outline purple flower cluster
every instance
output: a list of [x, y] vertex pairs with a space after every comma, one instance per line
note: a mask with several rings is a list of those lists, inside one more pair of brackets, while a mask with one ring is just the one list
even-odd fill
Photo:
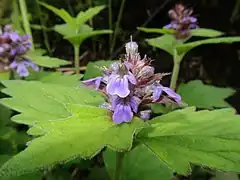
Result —
[[0, 60], [10, 65], [8, 66], [13, 69], [16, 69], [16, 71], [21, 77], [25, 77], [29, 75], [29, 72], [27, 68], [30, 67], [34, 70], [37, 71], [39, 70], [39, 67], [31, 61], [24, 58], [23, 57], [30, 49], [31, 45], [30, 41], [31, 37], [27, 35], [21, 36], [16, 32], [14, 32], [11, 25], [6, 25], [3, 29], [2, 31], [0, 27]]
[[126, 54], [124, 59], [119, 62], [115, 62], [108, 68], [104, 69], [103, 76], [83, 81], [84, 84], [90, 87], [92, 87], [104, 93], [109, 101], [100, 106], [106, 108], [113, 112], [112, 118], [115, 123], [118, 124], [125, 122], [130, 122], [135, 114], [144, 120], [150, 119], [151, 111], [148, 104], [155, 103], [160, 103], [165, 104], [170, 103], [174, 103], [181, 104], [181, 97], [172, 90], [170, 88], [162, 86], [160, 83], [162, 77], [167, 74], [154, 74], [154, 68], [150, 65], [151, 61], [145, 56], [142, 60], [138, 52], [138, 44], [132, 41], [126, 44]]
[[174, 29], [175, 31], [175, 37], [178, 39], [184, 39], [189, 37], [190, 35], [190, 30], [193, 29], [198, 28], [197, 21], [197, 19], [196, 18], [192, 16], [193, 10], [191, 9], [187, 9], [181, 4], [177, 4], [174, 9], [172, 9], [168, 12], [171, 19], [172, 19], [171, 23], [165, 26], [164, 27], [168, 29]]

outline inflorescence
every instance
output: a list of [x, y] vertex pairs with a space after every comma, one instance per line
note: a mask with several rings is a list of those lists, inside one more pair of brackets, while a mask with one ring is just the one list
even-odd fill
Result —
[[39, 67], [35, 64], [29, 60], [24, 58], [23, 55], [24, 55], [30, 50], [31, 46], [32, 45], [30, 41], [31, 37], [27, 35], [21, 36], [16, 32], [14, 31], [13, 30], [11, 25], [6, 25], [3, 29], [2, 31], [0, 27], [0, 61], [3, 63], [8, 65], [10, 69], [15, 69], [19, 76], [21, 77], [25, 77], [29, 75], [29, 72], [27, 68], [30, 67], [34, 70], [37, 71], [39, 70]]
[[109, 68], [104, 68], [103, 75], [95, 78], [83, 81], [84, 84], [90, 87], [93, 87], [98, 90], [104, 93], [108, 100], [109, 101], [100, 106], [108, 109], [113, 112], [112, 118], [115, 123], [118, 124], [125, 122], [130, 122], [135, 115], [139, 117], [144, 120], [148, 120], [151, 114], [151, 110], [148, 104], [155, 103], [168, 104], [170, 103], [181, 104], [181, 97], [171, 89], [160, 84], [161, 80], [165, 74], [158, 73], [154, 75], [154, 67], [150, 66], [151, 60], [145, 56], [142, 60], [138, 51], [138, 47], [137, 43], [131, 41], [126, 44], [126, 51], [125, 58], [118, 62], [114, 62]]
[[196, 18], [192, 16], [193, 11], [194, 10], [185, 8], [182, 4], [177, 4], [173, 9], [169, 10], [168, 14], [172, 20], [170, 24], [166, 25], [165, 28], [175, 30], [175, 32], [174, 34], [177, 39], [184, 39], [189, 37], [190, 35], [190, 30], [198, 28], [197, 22], [197, 18]]

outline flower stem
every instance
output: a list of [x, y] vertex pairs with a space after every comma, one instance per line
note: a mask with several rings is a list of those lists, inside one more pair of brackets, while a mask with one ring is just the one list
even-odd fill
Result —
[[123, 161], [124, 157], [124, 153], [120, 152], [116, 152], [116, 167], [115, 171], [114, 180], [120, 180], [122, 168]]
[[174, 56], [173, 54], [174, 58], [173, 56], [174, 60], [174, 65], [171, 79], [170, 88], [173, 90], [177, 89], [176, 88], [178, 78], [179, 74], [181, 61], [183, 57], [184, 56], [180, 56], [178, 55], [176, 50], [174, 50]]
[[79, 69], [80, 64], [79, 55], [79, 51], [80, 45], [79, 44], [75, 44], [74, 47], [74, 59], [75, 73], [78, 74], [80, 73], [80, 67]]
[[123, 10], [125, 5], [125, 1], [127, 0], [122, 0], [120, 7], [120, 8], [117, 21], [116, 23], [116, 27], [115, 28], [113, 37], [110, 49], [110, 55], [113, 51], [115, 46], [117, 34], [118, 34], [120, 23], [122, 18]]
[[[32, 37], [32, 34], [29, 21], [28, 16], [27, 8], [26, 3], [26, 1], [24, 0], [19, 0], [19, 4], [20, 8], [23, 21], [23, 24], [25, 32]], [[36, 49], [34, 47], [33, 41], [31, 38], [31, 42], [32, 44], [31, 48], [32, 50]]]

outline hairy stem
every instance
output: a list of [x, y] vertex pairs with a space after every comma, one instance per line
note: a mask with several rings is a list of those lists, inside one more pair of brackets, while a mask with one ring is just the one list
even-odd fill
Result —
[[80, 67], [79, 53], [80, 45], [79, 44], [75, 44], [74, 47], [74, 59], [75, 73], [77, 74], [81, 73], [80, 72], [79, 65]]
[[116, 152], [116, 167], [115, 171], [114, 180], [120, 180], [122, 170], [122, 166], [124, 157], [125, 154], [121, 152]]
[[123, 11], [125, 4], [126, 0], [122, 0], [120, 7], [120, 8], [117, 21], [116, 24], [116, 25], [113, 37], [110, 50], [110, 55], [113, 51], [115, 46], [117, 34], [118, 34], [120, 24], [122, 17]]
[[176, 88], [178, 78], [179, 74], [181, 61], [183, 57], [184, 56], [180, 56], [178, 55], [176, 50], [174, 50], [174, 58], [173, 56], [174, 60], [174, 65], [171, 79], [170, 88], [173, 90], [177, 89]]
[[[23, 21], [23, 24], [25, 32], [32, 37], [32, 34], [29, 21], [28, 16], [27, 8], [26, 3], [26, 1], [24, 0], [19, 0], [19, 4], [20, 8]], [[33, 37], [31, 40], [32, 45], [31, 48], [32, 50], [36, 49], [34, 47], [33, 41]]]

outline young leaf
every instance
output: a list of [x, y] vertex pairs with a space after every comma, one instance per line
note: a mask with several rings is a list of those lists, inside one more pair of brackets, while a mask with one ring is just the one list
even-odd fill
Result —
[[206, 166], [226, 171], [231, 171], [240, 172], [240, 166], [239, 162], [240, 158], [240, 137], [239, 133], [240, 129], [240, 116], [235, 114], [234, 110], [229, 108], [211, 111], [205, 110], [196, 112], [194, 107], [190, 107], [186, 109], [174, 111], [165, 115], [154, 118], [150, 121], [152, 125], [139, 133], [138, 139], [156, 155], [171, 168], [181, 174], [187, 175], [190, 171], [190, 163]]
[[38, 3], [54, 13], [65, 21], [66, 23], [71, 24], [73, 22], [73, 18], [68, 12], [63, 9], [59, 9], [54, 7], [54, 6], [49, 5], [46, 3], [42, 2], [38, 2]]
[[149, 39], [146, 40], [148, 44], [154, 47], [156, 47], [165, 51], [172, 55], [173, 55], [173, 49], [174, 47], [177, 43], [176, 38], [175, 40], [174, 36], [165, 34], [166, 35], [164, 35], [160, 37]]
[[176, 48], [179, 54], [187, 53], [187, 52], [196, 47], [204, 44], [212, 44], [227, 43], [231, 43], [238, 42], [240, 41], [240, 37], [224, 37], [220, 38], [212, 38], [204, 40], [201, 40], [197, 41], [184, 44], [180, 44], [176, 46]]
[[34, 52], [30, 52], [23, 57], [30, 60], [39, 66], [53, 68], [59, 67], [63, 65], [67, 65], [72, 63], [70, 61], [66, 61], [58, 58], [48, 57], [50, 56], [44, 56], [37, 54]]
[[6, 88], [2, 90], [5, 94], [12, 96], [12, 98], [5, 98], [0, 100], [0, 102], [4, 105], [21, 113], [21, 114], [13, 117], [12, 120], [18, 123], [21, 123], [31, 125], [35, 124], [39, 122], [43, 122], [51, 120], [60, 120], [69, 117], [70, 113], [66, 108], [66, 104], [77, 104], [93, 106], [98, 106], [104, 102], [103, 98], [98, 92], [89, 90], [83, 86], [79, 87], [75, 87], [56, 84], [46, 84], [41, 82], [29, 81], [23, 81], [14, 80], [10, 81], [2, 81]]
[[82, 11], [77, 15], [76, 20], [78, 25], [84, 24], [85, 23], [90, 19], [91, 19], [106, 7], [103, 4], [102, 6], [98, 6], [90, 8], [84, 12]]
[[[173, 177], [173, 172], [150, 151], [147, 147], [143, 145], [140, 145], [136, 147], [131, 151], [125, 153], [122, 166], [121, 173], [121, 180], [159, 180], [159, 177], [161, 177], [161, 180], [171, 180]], [[107, 149], [104, 153], [104, 159], [105, 165], [108, 171], [109, 175], [113, 178], [115, 172], [116, 160], [116, 152], [113, 151], [109, 149]]]
[[143, 127], [144, 122], [136, 117], [132, 122], [119, 125], [115, 125], [112, 121], [108, 110], [92, 106], [65, 104], [65, 108], [68, 108], [69, 116], [58, 121], [53, 119], [50, 121], [42, 121], [30, 129], [38, 129], [45, 133], [28, 143], [28, 147], [8, 161], [0, 168], [0, 177], [11, 176], [16, 176], [53, 166], [57, 163], [63, 163], [78, 157], [83, 158], [92, 158], [106, 146], [116, 151], [127, 151], [131, 149], [134, 134], [137, 129]]
[[230, 105], [224, 100], [228, 97], [234, 94], [235, 92], [233, 89], [229, 88], [222, 88], [203, 84], [203, 82], [199, 80], [193, 80], [195, 81], [191, 81], [186, 84], [181, 84], [177, 91], [181, 96], [184, 102], [188, 104], [190, 106], [195, 106], [199, 108], [209, 108], [219, 107], [217, 108], [224, 107], [230, 107]]
[[87, 65], [87, 66], [84, 76], [84, 80], [90, 79], [98, 76], [102, 76], [103, 70], [104, 67], [108, 68], [113, 62], [114, 61], [106, 60], [99, 60], [95, 62], [89, 62]]
[[148, 33], [153, 33], [168, 34], [173, 34], [174, 32], [174, 30], [164, 28], [160, 29], [156, 28], [149, 28], [141, 27], [137, 27], [138, 30]]
[[77, 44], [77, 45], [81, 44], [84, 40], [93, 36], [104, 34], [109, 34], [113, 32], [110, 30], [95, 30], [93, 31], [85, 32], [74, 35], [68, 36], [66, 36], [63, 38], [68, 40], [73, 44]]
[[215, 37], [224, 35], [224, 33], [216, 30], [210, 29], [200, 28], [195, 29], [191, 30], [191, 36], [207, 37]]
[[57, 84], [67, 86], [71, 86], [76, 87], [80, 85], [80, 80], [82, 76], [83, 75], [70, 75], [64, 74], [60, 72], [49, 72], [43, 71], [35, 72], [36, 71], [32, 72], [31, 73], [26, 79], [26, 80], [35, 81], [40, 81], [44, 83]]

